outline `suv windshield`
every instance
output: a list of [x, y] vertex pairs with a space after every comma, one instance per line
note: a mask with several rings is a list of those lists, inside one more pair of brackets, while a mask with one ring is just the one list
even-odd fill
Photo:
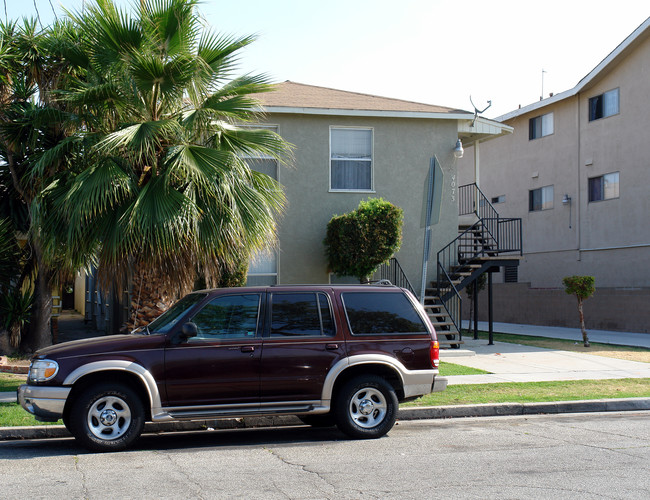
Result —
[[207, 294], [194, 293], [187, 295], [177, 302], [169, 309], [148, 325], [148, 329], [152, 334], [159, 333], [167, 333], [190, 308], [207, 296]]

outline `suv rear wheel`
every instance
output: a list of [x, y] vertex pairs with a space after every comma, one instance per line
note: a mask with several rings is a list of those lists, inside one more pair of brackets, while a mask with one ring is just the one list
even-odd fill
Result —
[[336, 400], [334, 411], [338, 428], [350, 437], [358, 439], [367, 439], [378, 438], [386, 434], [393, 426], [396, 420], [398, 407], [398, 400], [394, 388], [384, 379], [378, 376], [367, 375], [353, 378], [343, 386]]
[[144, 408], [141, 400], [137, 394], [127, 386], [119, 384], [100, 384], [88, 388], [74, 401], [69, 418], [69, 427], [74, 436], [87, 448], [94, 451], [115, 451], [125, 449], [141, 434], [144, 426]]

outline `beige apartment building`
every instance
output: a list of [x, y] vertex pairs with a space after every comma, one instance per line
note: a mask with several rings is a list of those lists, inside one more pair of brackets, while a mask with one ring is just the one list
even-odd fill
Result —
[[425, 232], [423, 214], [427, 198], [426, 187], [431, 157], [436, 157], [442, 175], [436, 179], [441, 188], [435, 220], [431, 230], [431, 260], [427, 272], [427, 286], [436, 279], [436, 252], [456, 237], [458, 230], [458, 201], [457, 158], [453, 155], [458, 139], [473, 136], [486, 140], [510, 132], [509, 126], [481, 118], [472, 125], [473, 112], [303, 84], [287, 81], [278, 85], [275, 91], [261, 95], [267, 119], [262, 126], [270, 127], [295, 146], [294, 165], [277, 165], [273, 160], [255, 159], [250, 163], [253, 167], [275, 177], [283, 185], [289, 205], [280, 223], [278, 249], [254, 260], [249, 270], [248, 284], [325, 283], [339, 279], [328, 273], [323, 242], [327, 225], [332, 216], [349, 212], [369, 197], [381, 197], [404, 210], [403, 244], [396, 257], [416, 292], [420, 293]]
[[[558, 326], [578, 326], [576, 300], [563, 292], [562, 278], [569, 275], [591, 275], [595, 277], [597, 293], [584, 304], [587, 328], [626, 331], [650, 332], [650, 84], [650, 17], [573, 88], [503, 115], [495, 119], [513, 128], [514, 133], [486, 143], [466, 144], [466, 155], [459, 163], [458, 172], [461, 183], [476, 182], [501, 216], [522, 218], [524, 257], [517, 272], [496, 276], [495, 321]], [[484, 305], [480, 319], [486, 319]]]

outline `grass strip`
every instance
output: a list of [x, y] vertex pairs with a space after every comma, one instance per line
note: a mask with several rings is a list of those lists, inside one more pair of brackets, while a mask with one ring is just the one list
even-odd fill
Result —
[[30, 426], [51, 425], [63, 425], [62, 421], [60, 420], [54, 423], [44, 422], [40, 422], [35, 419], [33, 415], [24, 410], [18, 403], [0, 403], [0, 427]]
[[26, 382], [26, 375], [19, 375], [7, 373], [0, 373], [0, 392], [14, 392], [17, 390], [18, 386]]
[[442, 376], [469, 375], [491, 374], [491, 372], [475, 368], [463, 366], [447, 362], [440, 362], [439, 371]]
[[495, 403], [518, 403], [564, 401], [641, 397], [650, 397], [650, 379], [615, 379], [516, 383], [480, 384], [457, 385], [449, 386], [445, 391], [426, 395], [412, 402], [404, 404], [406, 406], [428, 406], [461, 405]]

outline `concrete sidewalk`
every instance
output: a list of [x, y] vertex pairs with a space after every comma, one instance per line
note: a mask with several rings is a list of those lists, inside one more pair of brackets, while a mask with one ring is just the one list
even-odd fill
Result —
[[485, 339], [474, 340], [465, 336], [463, 349], [441, 350], [441, 360], [491, 372], [490, 374], [478, 375], [447, 376], [449, 385], [464, 384], [486, 384], [490, 383], [586, 380], [636, 378], [650, 378], [650, 363], [631, 361], [580, 353], [547, 349], [508, 343], [496, 342], [491, 347]]
[[[530, 336], [562, 339], [571, 340], [582, 343], [582, 334], [580, 328], [555, 327], [493, 322], [493, 332], [498, 333], [505, 333]], [[639, 347], [650, 348], [650, 333], [619, 332], [615, 331], [591, 330], [587, 330], [588, 337], [590, 342]], [[489, 323], [484, 321], [478, 321], [478, 330], [487, 332], [489, 329]], [[471, 323], [467, 320], [463, 320], [462, 324], [463, 328], [473, 331], [473, 322]], [[463, 337], [463, 339], [472, 338], [472, 333]]]

